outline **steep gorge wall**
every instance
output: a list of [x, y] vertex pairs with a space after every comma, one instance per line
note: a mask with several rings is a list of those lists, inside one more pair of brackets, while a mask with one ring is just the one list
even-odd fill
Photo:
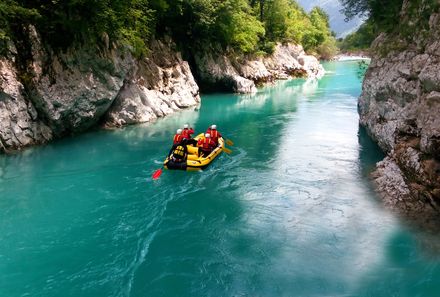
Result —
[[0, 153], [12, 150], [16, 150], [22, 147], [46, 142], [52, 139], [52, 131], [40, 118], [33, 104], [25, 98], [22, 93], [24, 88], [17, 76], [17, 70], [14, 64], [14, 61], [4, 58], [0, 60]]
[[112, 105], [107, 112], [105, 119], [105, 126], [119, 126], [147, 122], [172, 113], [178, 110], [198, 104], [200, 102], [199, 87], [195, 81], [189, 66], [188, 62], [183, 60], [180, 53], [174, 49], [174, 45], [169, 39], [166, 43], [155, 40], [150, 47], [151, 52], [149, 57], [140, 62], [136, 63], [125, 79], [122, 87], [116, 97]]
[[[174, 43], [169, 39], [151, 41], [149, 56], [142, 59], [135, 59], [127, 48], [110, 43], [107, 37], [103, 36], [100, 45], [74, 47], [62, 52], [55, 52], [41, 41], [38, 33], [33, 26], [23, 27], [22, 39], [11, 45], [9, 54], [5, 57], [0, 57], [0, 153], [17, 150], [27, 146], [45, 143], [53, 139], [74, 133], [78, 133], [97, 126], [113, 127], [150, 121], [200, 102], [199, 87], [195, 80], [188, 62], [183, 60]], [[292, 77], [320, 77], [325, 73], [317, 58], [306, 55], [301, 46], [278, 44], [273, 55], [255, 60], [240, 59], [224, 55], [220, 51], [207, 50], [194, 53], [194, 64], [191, 68], [196, 69], [200, 84], [211, 85], [211, 90], [242, 93], [251, 93], [256, 91], [256, 84]]]
[[[364, 81], [362, 94], [359, 100], [360, 122], [388, 155], [385, 160], [379, 163], [373, 175], [376, 184], [379, 191], [385, 199], [385, 203], [398, 210], [406, 213], [422, 211], [435, 212], [440, 209], [440, 73], [440, 13], [432, 12], [429, 19], [429, 27], [426, 32], [416, 32], [410, 42], [400, 40], [394, 36], [381, 35], [374, 42], [373, 49], [376, 54], [373, 58]], [[400, 46], [384, 54], [384, 47], [399, 42], [405, 46]], [[402, 13], [404, 15], [409, 2], [405, 1]]]
[[183, 60], [171, 41], [152, 41], [151, 52], [147, 58], [140, 60], [134, 58], [126, 48], [110, 44], [104, 36], [101, 46], [72, 48], [62, 53], [55, 53], [49, 48], [43, 45], [34, 27], [24, 28], [25, 41], [17, 44], [17, 48], [11, 43], [9, 56], [0, 58], [0, 153], [12, 151], [31, 145], [45, 143], [52, 139], [87, 130], [98, 125], [104, 125], [108, 127], [145, 122], [200, 102], [199, 90], [187, 62]]
[[298, 77], [319, 78], [323, 76], [325, 72], [322, 66], [316, 58], [305, 53], [301, 45], [285, 44], [278, 43], [275, 47], [273, 54], [265, 57], [255, 58], [250, 57], [240, 58], [234, 55], [230, 56], [225, 55], [214, 50], [206, 51], [200, 51], [194, 54], [196, 70], [202, 88], [210, 90], [220, 90], [239, 93], [252, 93], [256, 91], [256, 85], [259, 85], [281, 79], [287, 79], [291, 77]]

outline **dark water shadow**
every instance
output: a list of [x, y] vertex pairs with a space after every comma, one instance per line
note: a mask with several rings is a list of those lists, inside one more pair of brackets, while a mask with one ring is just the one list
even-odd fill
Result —
[[375, 168], [376, 163], [384, 159], [386, 155], [368, 134], [366, 130], [363, 126], [359, 125], [358, 136], [359, 148], [359, 152], [360, 168], [363, 176], [368, 177]]
[[[432, 211], [426, 212], [402, 210], [398, 209], [386, 208], [391, 212], [395, 213], [404, 228], [414, 235], [418, 245], [428, 254], [433, 255], [440, 256], [440, 217], [438, 212]], [[371, 138], [364, 127], [360, 125], [359, 126], [358, 138], [360, 147], [359, 151], [360, 167], [361, 172], [369, 181], [369, 187], [372, 193], [372, 197], [376, 197], [379, 204], [383, 205], [380, 195], [374, 191], [374, 185], [371, 179], [371, 174], [376, 167], [376, 163], [382, 160], [386, 155]]]
[[391, 235], [386, 243], [383, 260], [375, 265], [374, 268], [366, 273], [358, 284], [356, 289], [352, 292], [352, 296], [406, 296], [410, 297], [415, 296], [440, 296], [440, 269], [438, 252], [432, 253], [432, 249], [426, 250], [432, 245], [426, 246], [426, 242], [420, 241], [420, 237], [408, 232], [405, 230], [399, 230]]

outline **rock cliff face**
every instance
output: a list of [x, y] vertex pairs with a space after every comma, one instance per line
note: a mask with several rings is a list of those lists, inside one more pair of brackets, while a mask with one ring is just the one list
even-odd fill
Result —
[[185, 108], [200, 103], [199, 89], [191, 72], [188, 62], [182, 60], [180, 53], [172, 50], [172, 42], [167, 45], [162, 42], [154, 41], [151, 46], [151, 54], [149, 58], [138, 62], [135, 66], [130, 74], [126, 79], [106, 117], [106, 126], [118, 126], [150, 121], [159, 117], [162, 117], [183, 108]]
[[13, 48], [8, 56], [0, 59], [0, 153], [16, 150], [29, 145], [45, 143], [53, 138], [83, 131], [103, 123], [107, 126], [115, 126], [145, 122], [170, 113], [179, 109], [198, 104], [200, 100], [198, 88], [191, 73], [187, 62], [183, 61], [179, 53], [173, 50], [173, 42], [152, 41], [151, 53], [147, 58], [140, 60], [134, 58], [127, 49], [108, 44], [103, 38], [103, 46], [92, 48], [72, 48], [65, 52], [56, 54], [42, 45], [36, 30], [32, 26], [24, 29], [26, 40], [20, 44], [18, 49]]
[[22, 147], [46, 142], [52, 139], [52, 131], [40, 118], [33, 104], [27, 100], [22, 94], [23, 90], [23, 86], [20, 82], [17, 76], [17, 70], [12, 59], [4, 58], [0, 60], [0, 152], [6, 152], [12, 150], [16, 150]]
[[[390, 36], [380, 35], [372, 46], [376, 53], [366, 74], [363, 86], [363, 91], [359, 101], [360, 122], [388, 155], [386, 159], [378, 164], [378, 168], [373, 175], [379, 191], [385, 199], [386, 203], [405, 212], [415, 209], [433, 211], [440, 208], [440, 47], [440, 14], [432, 13], [429, 20], [429, 29], [423, 34], [415, 35], [413, 41], [405, 45], [403, 50], [393, 50], [384, 55], [380, 52], [385, 44], [390, 44]], [[403, 14], [408, 4], [406, 0], [403, 9]]]
[[[20, 33], [21, 39], [12, 44], [8, 56], [0, 58], [0, 153], [16, 150], [26, 146], [43, 143], [69, 134], [81, 132], [99, 125], [110, 127], [146, 122], [167, 115], [180, 109], [200, 103], [199, 88], [194, 78], [189, 65], [176, 50], [176, 46], [170, 40], [152, 41], [148, 58], [135, 59], [127, 48], [110, 43], [107, 36], [102, 36], [102, 44], [77, 47], [60, 52], [56, 52], [42, 43], [38, 33], [33, 26], [28, 26]], [[305, 55], [301, 46], [278, 44], [274, 53], [269, 57], [251, 61], [234, 59], [212, 51], [206, 51], [202, 54], [195, 55], [193, 65], [200, 77], [200, 84], [211, 86], [213, 90], [243, 93], [251, 93], [256, 91], [256, 84], [296, 76], [321, 77], [325, 72], [315, 57]]]
[[29, 31], [30, 43], [30, 51], [31, 55], [26, 61], [22, 61], [26, 68], [26, 73], [31, 78], [25, 81], [27, 96], [46, 123], [57, 137], [67, 134], [84, 131], [97, 124], [109, 108], [123, 84], [125, 78], [135, 65], [135, 60], [127, 53], [122, 52], [114, 48], [106, 47], [100, 52], [92, 48], [73, 48], [64, 53], [54, 54], [42, 46], [37, 33], [32, 26]]
[[322, 66], [315, 57], [306, 55], [301, 45], [284, 44], [277, 44], [273, 54], [267, 57], [256, 59], [241, 59], [234, 57], [230, 57], [220, 54], [214, 54], [214, 51], [199, 53], [195, 55], [195, 62], [201, 85], [208, 89], [221, 90], [242, 93], [251, 93], [256, 91], [256, 85], [280, 79], [286, 79], [290, 77], [302, 77], [319, 78], [323, 76], [325, 72]]

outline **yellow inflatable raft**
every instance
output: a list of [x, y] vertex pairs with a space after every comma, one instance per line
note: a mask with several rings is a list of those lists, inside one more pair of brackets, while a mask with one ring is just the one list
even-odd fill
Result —
[[[224, 147], [224, 139], [220, 137], [218, 141], [218, 145], [207, 157], [198, 156], [198, 147], [191, 145], [187, 145], [187, 149], [188, 155], [187, 160], [182, 162], [176, 162], [168, 156], [164, 162], [164, 168], [171, 170], [175, 170], [198, 171], [204, 169], [221, 153]], [[201, 133], [193, 138], [196, 140], [203, 139], [205, 134]]]

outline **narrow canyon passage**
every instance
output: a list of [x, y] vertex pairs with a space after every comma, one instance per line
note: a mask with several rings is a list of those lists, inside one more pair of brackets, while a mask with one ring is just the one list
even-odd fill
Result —
[[[368, 174], [383, 155], [358, 125], [357, 98], [362, 90], [356, 62], [333, 62], [324, 64], [328, 74], [320, 80], [287, 80], [261, 89], [254, 95], [215, 94], [202, 96], [201, 106], [174, 114], [150, 124], [128, 127], [120, 130], [91, 132], [0, 158], [0, 296], [356, 296], [440, 296], [439, 238], [428, 236], [404, 223], [382, 207], [369, 182]], [[231, 155], [223, 154], [204, 172], [164, 172], [159, 180], [153, 181], [150, 174], [160, 167], [171, 143], [173, 131], [188, 122], [200, 133], [214, 122], [225, 137], [234, 141]]]

